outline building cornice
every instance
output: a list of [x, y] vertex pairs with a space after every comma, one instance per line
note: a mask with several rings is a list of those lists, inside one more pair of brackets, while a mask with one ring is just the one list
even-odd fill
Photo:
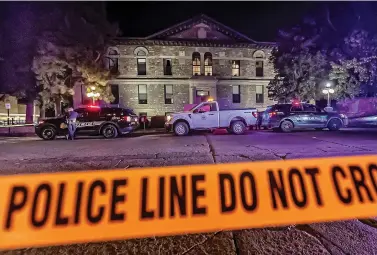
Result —
[[175, 46], [198, 47], [210, 47], [233, 48], [241, 48], [262, 49], [271, 49], [277, 46], [277, 43], [268, 42], [244, 43], [228, 41], [200, 40], [179, 40], [181, 39], [173, 40], [151, 40], [139, 38], [115, 38], [111, 41], [113, 45], [124, 45], [147, 46], [152, 46], [156, 45], [163, 46]]

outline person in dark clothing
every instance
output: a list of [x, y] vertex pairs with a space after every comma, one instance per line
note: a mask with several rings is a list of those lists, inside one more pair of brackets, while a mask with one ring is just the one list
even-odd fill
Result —
[[76, 128], [77, 128], [76, 122], [78, 115], [78, 113], [73, 110], [75, 109], [71, 108], [68, 108], [68, 112], [67, 123], [69, 135], [67, 135], [67, 140], [69, 139], [74, 140]]

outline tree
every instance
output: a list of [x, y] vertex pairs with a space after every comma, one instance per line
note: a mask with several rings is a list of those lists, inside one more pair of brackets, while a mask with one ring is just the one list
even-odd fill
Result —
[[331, 62], [332, 67], [329, 75], [329, 79], [333, 80], [336, 86], [336, 97], [341, 98], [351, 98], [359, 96], [375, 96], [377, 91], [377, 36], [371, 36], [366, 30], [355, 29], [344, 39], [344, 43], [341, 47], [342, 50], [337, 60]]
[[106, 19], [106, 14], [102, 4], [95, 3], [90, 5], [79, 3], [67, 9], [60, 16], [59, 26], [53, 30], [45, 30], [39, 38], [37, 54], [34, 59], [33, 70], [37, 79], [38, 85], [41, 90], [39, 94], [40, 102], [46, 107], [55, 107], [55, 113], [60, 114], [60, 103], [66, 101], [69, 97], [73, 95], [73, 86], [77, 80], [83, 81], [87, 87], [95, 86], [102, 96], [99, 99], [109, 102], [114, 100], [107, 85], [109, 74], [105, 69], [101, 61], [102, 56], [105, 51], [108, 39], [115, 35], [119, 32], [117, 25], [110, 24]]
[[283, 101], [294, 99], [306, 100], [317, 99], [320, 95], [320, 85], [327, 77], [328, 71], [330, 67], [327, 61], [326, 51], [322, 51], [318, 44], [322, 31], [321, 27], [312, 19], [304, 19], [303, 24], [294, 27], [287, 32], [280, 30], [280, 39], [278, 43], [278, 47], [272, 53], [270, 60], [274, 66], [276, 75], [267, 88], [272, 92], [271, 96], [274, 100]]

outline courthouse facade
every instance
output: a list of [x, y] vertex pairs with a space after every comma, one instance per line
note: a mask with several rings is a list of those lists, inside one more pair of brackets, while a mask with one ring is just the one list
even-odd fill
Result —
[[164, 115], [171, 112], [183, 111], [185, 104], [196, 104], [211, 98], [218, 101], [221, 108], [234, 108], [255, 107], [261, 110], [273, 103], [268, 97], [267, 85], [273, 77], [273, 67], [268, 60], [275, 43], [258, 42], [204, 15], [200, 15], [191, 19], [144, 38], [116, 38], [107, 53], [107, 64], [114, 78], [109, 81], [116, 100], [112, 103], [134, 109], [136, 113], [150, 117]]

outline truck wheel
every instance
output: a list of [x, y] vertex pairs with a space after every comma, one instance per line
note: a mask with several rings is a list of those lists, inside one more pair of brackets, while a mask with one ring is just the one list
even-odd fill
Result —
[[118, 131], [116, 127], [114, 125], [108, 124], [109, 125], [105, 125], [102, 129], [101, 132], [104, 137], [104, 138], [108, 139], [115, 138], [118, 136]]
[[330, 131], [338, 131], [342, 126], [342, 124], [340, 120], [338, 119], [332, 119], [328, 124], [328, 126], [327, 126]]
[[232, 123], [231, 126], [232, 133], [238, 135], [244, 134], [246, 130], [246, 128], [245, 124], [241, 121], [236, 121]]
[[292, 122], [288, 120], [284, 120], [281, 124], [280, 127], [281, 131], [287, 133], [292, 131], [294, 127], [293, 123]]
[[56, 136], [57, 133], [55, 128], [51, 126], [48, 126], [46, 127], [41, 130], [41, 134], [40, 137], [44, 140], [53, 140]]
[[189, 129], [188, 125], [184, 122], [181, 121], [181, 122], [176, 123], [174, 126], [174, 131], [175, 135], [180, 136], [185, 136], [189, 133]]

